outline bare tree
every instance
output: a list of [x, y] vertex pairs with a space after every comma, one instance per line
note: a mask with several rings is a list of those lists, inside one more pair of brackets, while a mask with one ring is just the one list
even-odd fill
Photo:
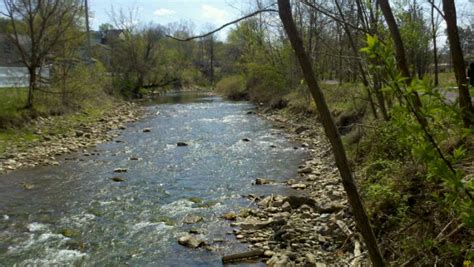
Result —
[[322, 91], [315, 76], [310, 60], [304, 48], [303, 43], [299, 35], [291, 13], [291, 8], [289, 0], [278, 0], [279, 12], [283, 25], [298, 59], [306, 82], [316, 104], [326, 135], [331, 143], [337, 166], [341, 175], [343, 185], [348, 196], [349, 201], [353, 209], [356, 222], [359, 229], [366, 243], [372, 263], [376, 266], [385, 266], [383, 258], [377, 245], [376, 239], [371, 227], [361, 199], [347, 159], [346, 153], [336, 126]]
[[9, 36], [15, 46], [19, 52], [22, 62], [28, 70], [29, 76], [29, 87], [26, 108], [33, 108], [33, 95], [39, 85], [41, 74], [39, 71], [46, 61], [51, 52], [70, 40], [65, 33], [73, 27], [76, 27], [82, 12], [81, 0], [45, 0], [41, 1], [19, 0], [4, 0], [4, 11], [0, 13], [8, 18], [11, 27], [8, 28], [10, 32]]

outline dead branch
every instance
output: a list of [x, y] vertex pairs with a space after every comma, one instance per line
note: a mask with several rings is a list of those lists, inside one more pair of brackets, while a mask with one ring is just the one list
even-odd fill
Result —
[[252, 13], [227, 23], [211, 31], [204, 34], [183, 39], [175, 37], [170, 35], [166, 35], [166, 37], [179, 41], [191, 41], [191, 40], [203, 38], [211, 35], [229, 26], [259, 14], [266, 12], [277, 12], [279, 11], [275, 9], [271, 9], [267, 8], [268, 9], [264, 9], [258, 10]]

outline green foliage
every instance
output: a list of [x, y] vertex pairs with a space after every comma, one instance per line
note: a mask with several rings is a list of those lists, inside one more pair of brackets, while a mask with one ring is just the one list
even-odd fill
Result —
[[366, 201], [368, 210], [373, 221], [377, 222], [376, 226], [381, 227], [380, 223], [385, 222], [384, 227], [388, 227], [386, 222], [386, 218], [389, 218], [391, 222], [387, 224], [395, 225], [399, 223], [406, 214], [405, 214], [408, 208], [407, 198], [408, 196], [405, 192], [408, 182], [403, 172], [402, 162], [380, 159], [368, 163], [368, 165], [363, 168], [361, 172], [364, 176], [363, 189], [363, 196]]
[[270, 104], [270, 106], [278, 107], [282, 105], [283, 97], [289, 92], [289, 88], [287, 86], [287, 82], [284, 78], [278, 71], [276, 68], [270, 65], [254, 63], [250, 63], [246, 65], [247, 74], [247, 86], [249, 89], [249, 95], [250, 99], [256, 102], [262, 102]]
[[216, 90], [219, 94], [223, 95], [227, 98], [233, 100], [242, 100], [248, 98], [248, 92], [246, 88], [246, 83], [245, 78], [241, 75], [232, 75], [234, 76], [229, 76], [222, 79], [216, 84]]
[[[359, 146], [356, 154], [365, 165], [362, 191], [369, 205], [369, 211], [379, 226], [387, 230], [394, 225], [393, 218], [400, 218], [397, 223], [399, 229], [412, 220], [418, 220], [415, 215], [422, 213], [423, 217], [433, 221], [428, 223], [433, 230], [429, 232], [412, 234], [413, 239], [399, 247], [404, 251], [399, 253], [405, 256], [409, 255], [410, 251], [442, 251], [445, 258], [460, 256], [461, 251], [466, 251], [466, 241], [457, 241], [440, 244], [436, 237], [449, 220], [461, 220], [467, 228], [474, 226], [474, 203], [472, 197], [474, 190], [472, 179], [467, 179], [460, 165], [455, 164], [465, 161], [467, 154], [467, 148], [472, 142], [473, 129], [463, 129], [458, 105], [448, 103], [438, 89], [430, 87], [428, 79], [422, 80], [414, 79], [409, 85], [399, 73], [393, 51], [389, 44], [384, 44], [375, 36], [367, 36], [367, 45], [361, 51], [365, 53], [370, 63], [370, 72], [384, 78], [385, 85], [383, 92], [386, 101], [390, 103], [390, 121], [378, 123], [376, 128], [365, 134]], [[415, 108], [414, 94], [420, 96], [422, 105], [420, 109]], [[381, 210], [392, 222], [383, 221], [380, 216]], [[398, 177], [404, 177], [403, 181]]]

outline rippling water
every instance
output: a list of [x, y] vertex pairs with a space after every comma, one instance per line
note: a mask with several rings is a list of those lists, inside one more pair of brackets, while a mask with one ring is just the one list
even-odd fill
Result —
[[[105, 143], [88, 150], [87, 154], [81, 153], [65, 156], [60, 166], [41, 167], [17, 171], [0, 177], [0, 266], [49, 265], [53, 264], [85, 266], [219, 266], [222, 255], [245, 249], [229, 233], [228, 223], [219, 217], [227, 211], [234, 211], [251, 204], [241, 195], [278, 193], [288, 189], [277, 186], [256, 187], [250, 183], [260, 176], [281, 180], [294, 176], [298, 165], [305, 156], [304, 149], [294, 149], [295, 144], [288, 141], [280, 130], [274, 129], [270, 123], [246, 112], [252, 108], [251, 104], [244, 102], [226, 102], [217, 97], [192, 94], [172, 94], [146, 106], [151, 116], [139, 122], [129, 125], [114, 142]], [[204, 238], [215, 247], [214, 251], [188, 249], [177, 244], [177, 238], [192, 229], [198, 229]], [[204, 221], [193, 225], [182, 224], [186, 215], [198, 215], [204, 217]], [[115, 168], [127, 168], [128, 172], [118, 175], [127, 181], [118, 183], [111, 180]], [[34, 185], [33, 190], [26, 190], [19, 186], [23, 181]], [[187, 142], [189, 147], [177, 147], [176, 142]], [[144, 127], [152, 129], [150, 133], [142, 133]], [[243, 142], [242, 138], [249, 138], [251, 142]]]

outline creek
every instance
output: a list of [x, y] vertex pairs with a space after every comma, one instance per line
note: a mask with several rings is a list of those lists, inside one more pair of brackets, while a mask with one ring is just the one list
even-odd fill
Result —
[[[146, 112], [150, 115], [137, 122], [128, 125], [115, 140], [80, 152], [59, 157], [60, 166], [47, 166], [19, 170], [0, 177], [0, 266], [41, 266], [54, 264], [80, 266], [221, 266], [222, 255], [245, 250], [245, 246], [235, 240], [228, 222], [221, 218], [224, 214], [253, 204], [243, 196], [249, 195], [287, 194], [289, 189], [281, 185], [259, 186], [251, 185], [256, 178], [267, 177], [281, 182], [296, 175], [298, 166], [307, 154], [306, 150], [288, 140], [284, 132], [249, 111], [255, 107], [247, 102], [229, 102], [215, 96], [193, 93], [172, 93], [145, 104]], [[198, 231], [214, 250], [185, 248], [177, 243], [177, 239], [191, 230]], [[187, 224], [183, 222], [188, 215], [202, 216], [203, 220], [194, 224]], [[26, 190], [21, 183], [33, 185], [32, 190]], [[113, 173], [116, 168], [127, 169], [122, 173]], [[112, 181], [113, 176], [121, 178], [122, 182]], [[189, 146], [176, 146], [182, 141]], [[143, 128], [149, 128], [151, 132], [143, 132]]]

